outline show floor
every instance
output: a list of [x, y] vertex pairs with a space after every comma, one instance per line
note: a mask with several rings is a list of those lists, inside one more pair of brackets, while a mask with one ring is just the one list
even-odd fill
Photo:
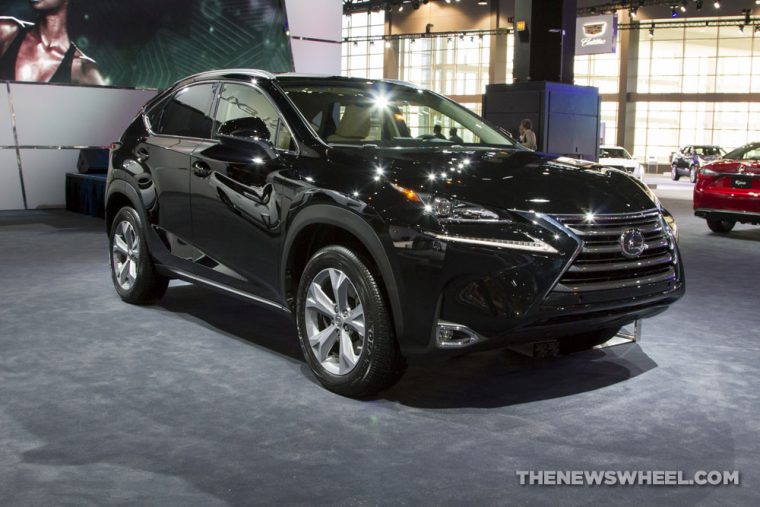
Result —
[[[760, 228], [739, 226], [731, 236], [717, 236], [691, 214], [689, 200], [665, 200], [681, 225], [681, 245], [687, 272], [687, 295], [667, 313], [644, 323], [641, 345], [625, 345], [543, 362], [503, 352], [492, 352], [429, 364], [413, 364], [400, 384], [371, 401], [356, 401], [335, 396], [318, 385], [300, 357], [293, 324], [285, 318], [234, 299], [191, 286], [172, 286], [159, 306], [139, 307], [122, 304], [113, 290], [108, 272], [106, 238], [100, 221], [59, 211], [0, 213], [0, 505], [188, 505], [310, 504], [367, 505], [383, 504], [438, 505], [544, 504], [549, 505], [759, 505], [760, 493]], [[740, 470], [742, 486], [708, 487], [519, 486], [517, 470], [683, 470], [687, 475], [700, 470]]]

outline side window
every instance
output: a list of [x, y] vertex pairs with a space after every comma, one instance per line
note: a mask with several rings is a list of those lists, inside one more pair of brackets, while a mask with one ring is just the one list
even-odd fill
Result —
[[147, 112], [146, 116], [149, 124], [152, 131], [158, 133], [160, 126], [162, 116], [165, 108], [170, 98], [165, 98], [156, 104]]
[[271, 142], [275, 148], [283, 150], [295, 150], [295, 144], [291, 134], [277, 110], [262, 92], [252, 86], [233, 84], [224, 84], [221, 93], [215, 116], [214, 131], [214, 137], [218, 136], [220, 130], [224, 129], [226, 135], [245, 137], [253, 137]]
[[213, 121], [210, 116], [210, 111], [214, 96], [215, 84], [203, 84], [188, 87], [179, 91], [168, 101], [161, 117], [158, 133], [168, 135], [199, 138], [210, 138]]

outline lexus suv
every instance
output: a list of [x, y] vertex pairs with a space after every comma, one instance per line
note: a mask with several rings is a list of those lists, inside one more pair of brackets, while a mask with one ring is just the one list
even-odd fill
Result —
[[512, 138], [463, 107], [435, 93], [402, 82], [273, 74], [251, 70], [223, 70], [189, 76], [148, 102], [111, 151], [106, 203], [113, 285], [127, 303], [146, 304], [164, 295], [169, 279], [180, 279], [235, 295], [294, 317], [304, 357], [323, 386], [345, 396], [371, 396], [399, 379], [409, 356], [450, 354], [547, 342], [564, 352], [579, 350], [604, 342], [626, 324], [661, 313], [684, 294], [684, 273], [675, 235], [675, 222], [645, 185], [623, 171], [523, 150]]

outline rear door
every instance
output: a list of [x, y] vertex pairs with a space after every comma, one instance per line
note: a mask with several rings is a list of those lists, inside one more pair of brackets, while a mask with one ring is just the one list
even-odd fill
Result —
[[153, 207], [158, 216], [157, 223], [172, 245], [172, 253], [178, 254], [177, 245], [184, 244], [192, 240], [192, 227], [190, 203], [190, 156], [197, 147], [210, 137], [212, 122], [210, 112], [214, 99], [215, 85], [207, 83], [193, 85], [180, 90], [166, 100], [154, 107], [148, 114], [151, 131], [150, 135], [135, 147], [136, 158], [148, 169], [155, 187], [157, 203]]

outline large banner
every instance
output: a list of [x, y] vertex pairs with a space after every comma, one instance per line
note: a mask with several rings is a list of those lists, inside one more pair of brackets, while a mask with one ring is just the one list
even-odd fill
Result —
[[143, 88], [162, 88], [187, 75], [206, 70], [237, 67], [258, 68], [275, 72], [289, 72], [293, 67], [283, 0], [0, 0], [0, 80], [123, 86]]
[[581, 17], [577, 18], [576, 25], [576, 55], [589, 55], [596, 54], [615, 53], [617, 48], [617, 16], [613, 14], [606, 14], [604, 15]]

